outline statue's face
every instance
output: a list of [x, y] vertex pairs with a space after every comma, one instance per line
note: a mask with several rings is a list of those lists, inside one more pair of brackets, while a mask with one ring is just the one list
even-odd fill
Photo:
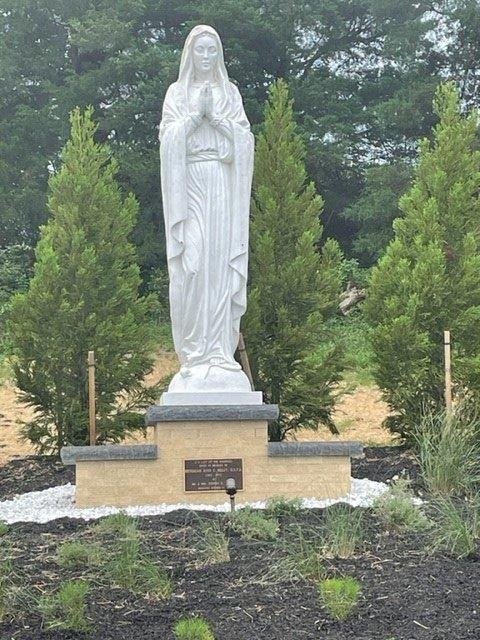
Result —
[[218, 49], [215, 41], [212, 36], [206, 34], [204, 35], [200, 35], [195, 41], [193, 51], [193, 58], [195, 70], [204, 73], [211, 71], [214, 69], [217, 63], [218, 55]]

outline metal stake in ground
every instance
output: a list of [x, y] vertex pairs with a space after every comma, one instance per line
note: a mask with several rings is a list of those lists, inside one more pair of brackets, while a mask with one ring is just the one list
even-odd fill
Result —
[[447, 417], [450, 417], [452, 413], [452, 390], [451, 367], [451, 338], [449, 330], [444, 330], [444, 343], [445, 365], [445, 401]]
[[94, 351], [88, 351], [88, 384], [89, 406], [89, 437], [90, 445], [93, 446], [96, 444], [96, 419], [95, 396], [95, 362]]

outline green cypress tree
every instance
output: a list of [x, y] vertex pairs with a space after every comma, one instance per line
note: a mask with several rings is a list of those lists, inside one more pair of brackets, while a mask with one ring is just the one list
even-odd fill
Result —
[[420, 156], [412, 188], [399, 202], [404, 216], [394, 222], [395, 235], [384, 256], [373, 270], [365, 311], [373, 327], [373, 345], [375, 356], [376, 379], [395, 415], [387, 422], [392, 429], [407, 437], [423, 412], [441, 410], [444, 404], [444, 376], [443, 331], [448, 328], [452, 331], [454, 377], [457, 391], [466, 403], [480, 401], [480, 152], [476, 150], [478, 119], [476, 112], [462, 117], [458, 91], [453, 84], [447, 83], [438, 89], [434, 103], [439, 122], [434, 131], [433, 141], [423, 140], [420, 145]]
[[147, 315], [153, 303], [153, 297], [138, 298], [138, 288], [141, 281], [134, 248], [128, 239], [136, 220], [138, 205], [132, 193], [124, 199], [115, 180], [117, 165], [108, 148], [94, 141], [95, 128], [90, 107], [83, 114], [77, 109], [71, 114], [71, 136], [62, 153], [62, 167], [50, 179], [49, 207], [52, 216], [41, 230], [41, 237], [36, 249], [36, 263], [28, 291], [14, 296], [10, 308], [8, 326], [14, 357], [14, 373], [23, 399], [36, 409], [35, 420], [24, 425], [24, 435], [41, 451], [57, 451], [65, 444], [86, 444], [88, 431], [87, 350], [95, 349], [98, 441], [117, 441], [129, 430], [142, 424], [142, 416], [131, 409], [131, 402], [142, 397], [141, 377], [151, 368], [152, 333]]
[[318, 250], [322, 229], [319, 219], [323, 203], [312, 182], [308, 183], [304, 162], [305, 146], [297, 131], [287, 84], [282, 79], [272, 86], [265, 112], [265, 123], [257, 141], [252, 206], [249, 289], [248, 306], [243, 326], [256, 389], [263, 390], [265, 401], [280, 404], [281, 418], [270, 426], [270, 439], [281, 440], [290, 431], [303, 427], [315, 429], [322, 423], [334, 429], [331, 413], [334, 402], [334, 389], [339, 379], [342, 366], [340, 350], [330, 339], [324, 319], [335, 312], [339, 299], [342, 257], [337, 242], [329, 240]]

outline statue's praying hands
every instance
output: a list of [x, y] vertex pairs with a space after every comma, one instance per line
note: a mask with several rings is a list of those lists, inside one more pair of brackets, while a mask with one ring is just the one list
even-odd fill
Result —
[[210, 82], [206, 81], [202, 89], [200, 96], [200, 100], [201, 106], [200, 111], [201, 115], [207, 119], [207, 120], [211, 120], [213, 116], [213, 97], [212, 88]]
[[198, 95], [196, 108], [194, 112], [190, 114], [190, 125], [187, 131], [187, 136], [191, 135], [201, 124], [204, 118], [214, 126], [217, 126], [217, 119], [213, 117], [213, 94], [211, 85], [209, 81], [205, 81], [202, 86]]

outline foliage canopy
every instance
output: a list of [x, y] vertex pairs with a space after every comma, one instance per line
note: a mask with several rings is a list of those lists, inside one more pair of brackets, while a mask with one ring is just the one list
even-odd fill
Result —
[[[60, 151], [68, 136], [68, 113], [76, 106], [94, 105], [98, 125], [97, 140], [109, 139], [119, 161], [118, 179], [125, 192], [132, 191], [139, 197], [139, 214], [133, 237], [145, 283], [164, 258], [156, 128], [166, 87], [175, 79], [184, 38], [194, 24], [211, 24], [222, 36], [230, 74], [241, 90], [248, 117], [255, 126], [261, 122], [267, 85], [277, 78], [288, 79], [297, 110], [299, 127], [308, 139], [307, 164], [310, 177], [322, 191], [325, 201], [323, 217], [328, 234], [340, 238], [349, 249], [351, 238], [363, 234], [363, 222], [342, 219], [338, 213], [355, 202], [365, 188], [365, 170], [378, 161], [389, 164], [415, 155], [416, 140], [429, 132], [434, 120], [430, 103], [440, 74], [460, 80], [464, 99], [477, 104], [480, 9], [477, 0], [458, 0], [438, 6], [433, 13], [430, 1], [384, 0], [271, 1], [259, 0], [101, 0], [0, 0], [0, 75], [2, 79], [2, 105], [0, 111], [0, 247], [22, 243], [35, 247], [40, 227], [48, 218], [47, 191], [48, 168], [58, 164]], [[390, 223], [379, 209], [379, 225]], [[449, 32], [449, 39], [441, 38], [442, 28]]]

